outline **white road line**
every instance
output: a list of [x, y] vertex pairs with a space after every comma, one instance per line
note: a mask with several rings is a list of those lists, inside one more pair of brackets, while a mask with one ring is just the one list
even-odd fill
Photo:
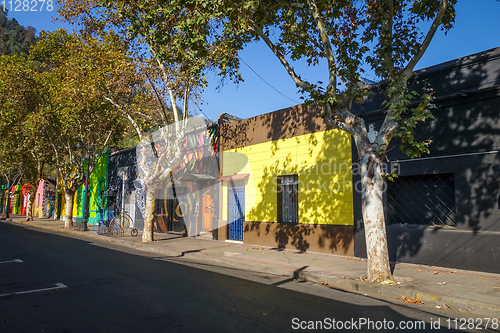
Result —
[[13, 260], [0, 262], [0, 264], [9, 263], [14, 263], [12, 262], [20, 263], [24, 262], [20, 259], [15, 259]]
[[46, 288], [33, 290], [16, 292], [12, 293], [4, 294], [0, 294], [0, 297], [4, 297], [9, 296], [24, 294], [39, 292], [58, 289], [67, 288], [67, 286], [62, 283], [55, 283], [56, 287]]

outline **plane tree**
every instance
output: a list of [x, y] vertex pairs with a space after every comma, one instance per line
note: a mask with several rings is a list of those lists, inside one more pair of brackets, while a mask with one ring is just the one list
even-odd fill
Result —
[[[244, 0], [198, 1], [173, 0], [166, 2], [136, 1], [92, 1], [92, 6], [100, 5], [114, 13], [117, 20], [126, 21], [129, 33], [149, 39], [151, 48], [159, 58], [168, 63], [184, 65], [196, 64], [188, 68], [194, 76], [204, 72], [208, 66], [217, 67], [221, 76], [240, 81], [238, 51], [253, 41], [260, 40], [267, 45], [309, 103], [315, 103], [323, 108], [323, 122], [351, 134], [359, 157], [362, 188], [362, 208], [367, 247], [369, 280], [379, 282], [391, 278], [383, 204], [384, 163], [389, 145], [394, 138], [400, 138], [402, 150], [412, 158], [428, 151], [429, 141], [417, 141], [414, 135], [416, 125], [432, 116], [431, 94], [413, 91], [408, 84], [415, 67], [424, 54], [438, 29], [448, 30], [453, 26], [456, 0], [344, 0], [340, 1], [310, 0], [286, 1]], [[355, 112], [355, 104], [371, 97], [373, 90], [363, 78], [367, 71], [383, 83], [385, 118], [375, 137], [370, 139], [364, 119]], [[294, 68], [294, 62], [302, 60], [311, 65], [325, 65], [325, 82], [315, 82], [304, 73], [298, 73]], [[65, 0], [80, 11], [89, 1]]]
[[[98, 40], [60, 29], [50, 33], [43, 33], [38, 44], [31, 50], [30, 55], [41, 64], [41, 80], [46, 88], [46, 94], [43, 107], [42, 128], [46, 137], [50, 138], [50, 150], [55, 159], [55, 164], [64, 189], [66, 202], [65, 227], [72, 226], [74, 196], [78, 189], [85, 181], [86, 168], [91, 173], [108, 145], [121, 139], [126, 131], [127, 125], [110, 102], [104, 99], [102, 95], [134, 99], [134, 82], [129, 81], [130, 77], [127, 73], [133, 71], [133, 67], [120, 45], [111, 36]], [[127, 89], [117, 90], [110, 90], [112, 83], [123, 82], [128, 84]]]
[[[408, 84], [416, 65], [425, 52], [438, 29], [450, 30], [454, 21], [454, 0], [391, 0], [341, 1], [309, 0], [292, 2], [283, 0], [263, 1], [222, 0], [217, 2], [205, 0], [189, 1], [173, 0], [168, 2], [95, 0], [89, 1], [63, 0], [60, 12], [68, 21], [80, 23], [92, 31], [103, 32], [110, 25], [116, 26], [126, 39], [140, 38], [162, 70], [167, 65], [182, 79], [190, 78], [205, 85], [204, 75], [208, 69], [215, 69], [224, 78], [240, 82], [238, 52], [252, 41], [261, 40], [268, 46], [309, 103], [315, 103], [323, 108], [322, 117], [326, 123], [351, 135], [357, 148], [361, 172], [362, 192], [362, 207], [368, 254], [368, 276], [371, 281], [382, 281], [391, 278], [382, 197], [384, 179], [383, 164], [392, 138], [401, 137], [401, 149], [411, 157], [427, 152], [429, 141], [419, 141], [414, 138], [414, 130], [417, 123], [431, 117], [431, 94], [413, 92]], [[370, 139], [364, 119], [354, 112], [355, 104], [371, 96], [372, 90], [362, 78], [368, 70], [385, 84], [385, 101], [382, 106], [385, 110], [386, 117], [375, 138]], [[325, 62], [325, 83], [309, 81], [306, 74], [296, 73], [293, 63], [304, 59], [310, 66]], [[167, 83], [178, 82], [165, 75]]]
[[0, 134], [2, 141], [0, 148], [4, 174], [10, 189], [12, 180], [28, 186], [27, 221], [32, 220], [32, 209], [36, 191], [39, 182], [42, 178], [44, 164], [50, 160], [50, 155], [47, 151], [47, 145], [48, 141], [44, 139], [43, 131], [38, 124], [44, 119], [41, 115], [43, 96], [43, 88], [40, 83], [39, 76], [36, 66], [32, 61], [23, 56], [14, 54], [0, 56]]
[[[132, 3], [121, 2], [114, 4], [107, 4], [98, 0], [85, 1], [71, 0], [61, 0], [59, 13], [67, 22], [80, 24], [85, 33], [94, 36], [102, 36], [112, 30], [127, 45], [134, 58], [137, 68], [136, 75], [142, 79], [144, 90], [144, 101], [148, 107], [143, 107], [141, 112], [137, 112], [137, 106], [132, 107], [126, 100], [116, 100], [109, 97], [103, 97], [112, 103], [132, 125], [141, 142], [137, 147], [138, 162], [137, 166], [141, 184], [145, 193], [145, 208], [143, 242], [153, 242], [153, 227], [156, 193], [158, 187], [163, 181], [171, 179], [171, 173], [178, 165], [181, 159], [181, 152], [186, 140], [185, 136], [186, 130], [205, 125], [204, 121], [191, 120], [189, 109], [190, 100], [195, 100], [206, 83], [206, 70], [217, 66], [221, 58], [222, 48], [215, 49], [201, 57], [184, 57], [183, 54], [194, 54], [200, 49], [189, 44], [200, 37], [194, 32], [187, 36], [184, 31], [174, 29], [177, 24], [182, 24], [181, 17], [172, 16], [163, 23], [178, 32], [172, 44], [160, 42], [158, 35], [152, 30], [135, 31], [133, 27], [135, 18], [143, 15], [141, 8]], [[130, 17], [122, 14], [129, 11]]]

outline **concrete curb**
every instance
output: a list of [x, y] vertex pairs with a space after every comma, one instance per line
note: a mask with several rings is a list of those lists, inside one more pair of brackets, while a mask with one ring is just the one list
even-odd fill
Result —
[[295, 269], [253, 260], [248, 262], [241, 258], [224, 256], [219, 258], [202, 252], [188, 252], [167, 247], [158, 247], [147, 244], [137, 244], [118, 238], [109, 238], [96, 234], [56, 227], [56, 228], [25, 221], [11, 221], [7, 222], [27, 225], [38, 228], [50, 230], [57, 232], [73, 234], [93, 239], [97, 239], [121, 245], [130, 248], [143, 251], [164, 254], [168, 256], [192, 258], [200, 260], [230, 265], [241, 269], [298, 279], [325, 285], [332, 288], [373, 296], [377, 296], [393, 298], [399, 298], [403, 296], [420, 300], [428, 306], [454, 310], [467, 315], [479, 315], [492, 318], [500, 318], [500, 305], [485, 304], [447, 295], [422, 291], [405, 285], [383, 285], [355, 279], [351, 277], [311, 271], [299, 271]]

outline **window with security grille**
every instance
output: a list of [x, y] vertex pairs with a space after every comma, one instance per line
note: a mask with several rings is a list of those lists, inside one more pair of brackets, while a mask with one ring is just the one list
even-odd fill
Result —
[[298, 223], [298, 175], [289, 175], [285, 176], [277, 176], [278, 183], [278, 187], [277, 191], [278, 195], [278, 222], [283, 222]]
[[389, 224], [409, 224], [439, 226], [455, 226], [456, 210], [455, 199], [454, 178], [453, 174], [435, 174], [431, 175], [403, 176], [394, 179], [394, 181], [387, 181], [387, 219]]

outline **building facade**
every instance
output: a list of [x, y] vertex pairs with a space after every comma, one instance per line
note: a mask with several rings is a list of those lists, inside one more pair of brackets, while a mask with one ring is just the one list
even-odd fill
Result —
[[[218, 193], [218, 178], [219, 174], [217, 148], [213, 145], [215, 137], [204, 125], [198, 130], [187, 131], [183, 144], [183, 150], [181, 159], [177, 167], [173, 170], [170, 178], [163, 181], [157, 189], [156, 196], [154, 230], [159, 233], [176, 232], [191, 236], [201, 235], [212, 240], [216, 212], [215, 203]], [[108, 209], [117, 212], [125, 209], [133, 219], [135, 228], [142, 231], [144, 227], [145, 199], [145, 186], [139, 175], [137, 168], [137, 147], [133, 147], [110, 153], [109, 170], [108, 201], [107, 205]]]
[[23, 200], [23, 186], [21, 185], [14, 185], [16, 186], [11, 186], [9, 193], [10, 197], [10, 203], [8, 209], [9, 209], [9, 213], [14, 214], [21, 214], [21, 209]]
[[[431, 139], [430, 154], [411, 160], [399, 150], [401, 142], [394, 140], [388, 150], [386, 170], [395, 170], [399, 176], [393, 181], [387, 180], [384, 201], [391, 261], [416, 263], [500, 273], [500, 160], [500, 47], [414, 72], [410, 86], [420, 94], [432, 87], [435, 118], [416, 126], [416, 138], [422, 140]], [[325, 127], [320, 116], [320, 110], [313, 106], [297, 106], [221, 126], [221, 187], [219, 205], [220, 213], [218, 238], [282, 248], [367, 257], [361, 207], [361, 187], [356, 149], [347, 134]], [[356, 107], [354, 112], [365, 119], [370, 134], [376, 134], [385, 117], [383, 83], [371, 85], [374, 96]]]
[[[433, 111], [434, 118], [417, 126], [416, 135], [419, 140], [431, 139], [430, 152], [420, 158], [410, 159], [400, 151], [398, 141], [393, 142], [387, 155], [392, 164], [388, 169], [395, 166], [399, 176], [392, 182], [388, 180], [385, 195], [385, 210], [387, 218], [390, 259], [394, 261], [415, 263], [500, 273], [500, 67], [500, 47], [414, 72], [413, 88], [422, 93], [424, 85], [432, 88], [436, 107]], [[380, 107], [384, 97], [376, 91], [384, 87], [375, 88], [375, 96], [361, 106], [358, 111], [368, 125], [376, 129], [382, 124], [384, 115]], [[361, 216], [361, 197], [355, 192], [354, 200], [355, 212], [355, 256], [366, 257], [364, 234]], [[359, 175], [354, 175], [354, 180], [359, 182]]]
[[55, 209], [55, 181], [47, 179], [43, 179], [39, 181], [37, 189], [35, 194], [35, 198], [33, 204], [33, 216], [40, 217], [49, 217], [49, 212], [51, 217], [54, 215], [52, 213]]
[[6, 211], [7, 205], [8, 189], [8, 185], [6, 184], [0, 186], [0, 213], [2, 213], [2, 214]]
[[[88, 189], [90, 197], [89, 200], [89, 218], [88, 222], [90, 226], [98, 213], [104, 208], [107, 207], [107, 199], [104, 193], [108, 186], [108, 177], [109, 151], [109, 147], [105, 152], [97, 156], [96, 157], [96, 162], [94, 168], [89, 176], [89, 184]], [[74, 222], [80, 223], [83, 219], [83, 215], [85, 204], [85, 182], [78, 189], [74, 196], [73, 217]]]
[[319, 108], [302, 105], [247, 119], [221, 126], [221, 188], [219, 201], [221, 214], [217, 238], [273, 247], [347, 255], [354, 255], [354, 248], [351, 138], [344, 132], [326, 127], [321, 120]]

